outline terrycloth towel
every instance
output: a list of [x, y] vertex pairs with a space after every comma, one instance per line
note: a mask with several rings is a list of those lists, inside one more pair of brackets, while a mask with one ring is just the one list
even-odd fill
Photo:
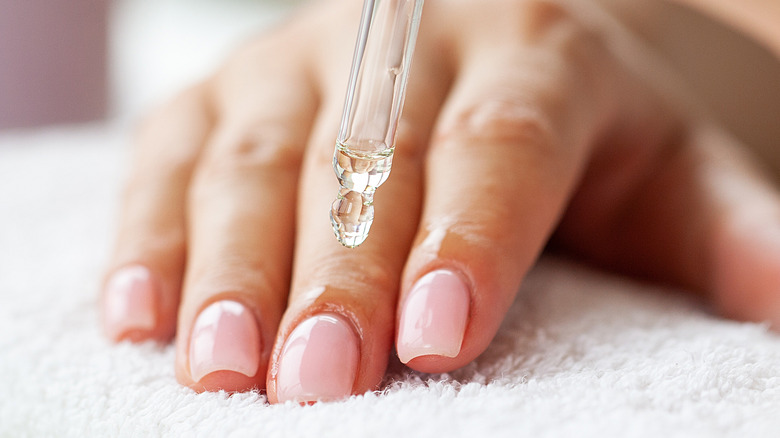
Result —
[[98, 283], [115, 227], [117, 196], [124, 167], [126, 127], [98, 126], [47, 130], [36, 133], [0, 135], [0, 437], [70, 436], [75, 437], [146, 436], [445, 437], [776, 437], [780, 432], [780, 338], [761, 325], [737, 323], [709, 316], [701, 306], [680, 294], [550, 258], [542, 260], [525, 283], [494, 342], [475, 362], [451, 374], [431, 375], [412, 372], [393, 359], [380, 390], [339, 402], [303, 407], [292, 404], [269, 406], [263, 394], [196, 393], [175, 383], [172, 346], [111, 344], [100, 335], [97, 310]]

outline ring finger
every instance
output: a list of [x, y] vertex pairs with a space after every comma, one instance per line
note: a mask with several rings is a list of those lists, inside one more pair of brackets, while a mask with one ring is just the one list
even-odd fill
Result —
[[[306, 138], [317, 103], [317, 97], [302, 65], [303, 50], [271, 50], [274, 39], [266, 39], [257, 46], [241, 52], [242, 56], [217, 77], [214, 93], [220, 117], [191, 186], [188, 231], [189, 254], [178, 327], [176, 371], [181, 382], [197, 390], [218, 390], [236, 391], [264, 387], [268, 357], [288, 292], [294, 234], [294, 216], [299, 166]], [[282, 32], [277, 39], [290, 35]]]

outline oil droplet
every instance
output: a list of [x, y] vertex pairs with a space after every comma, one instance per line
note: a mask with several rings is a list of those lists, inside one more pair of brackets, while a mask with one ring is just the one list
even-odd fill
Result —
[[392, 148], [379, 153], [359, 153], [348, 149], [345, 145], [337, 144], [333, 162], [334, 170], [338, 178], [340, 185], [336, 198], [331, 207], [330, 216], [332, 227], [339, 242], [346, 247], [353, 248], [363, 243], [367, 237], [374, 218], [373, 196], [377, 188], [388, 178], [392, 163]]

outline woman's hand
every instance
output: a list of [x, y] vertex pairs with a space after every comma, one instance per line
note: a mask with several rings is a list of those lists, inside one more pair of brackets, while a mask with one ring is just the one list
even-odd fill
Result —
[[103, 296], [105, 328], [113, 340], [169, 339], [176, 331], [178, 380], [197, 390], [267, 388], [269, 401], [335, 399], [377, 387], [395, 343], [399, 358], [414, 370], [445, 372], [468, 364], [488, 346], [527, 271], [548, 243], [589, 261], [626, 272], [672, 282], [706, 293], [721, 311], [732, 317], [780, 323], [780, 214], [777, 191], [758, 173], [746, 151], [731, 139], [672, 102], [672, 96], [646, 84], [632, 59], [616, 55], [621, 37], [553, 2], [529, 0], [427, 0], [397, 144], [392, 176], [375, 197], [376, 218], [370, 238], [356, 250], [338, 245], [327, 216], [337, 185], [331, 163], [360, 9], [358, 2], [330, 0], [314, 4], [238, 52], [217, 74], [180, 95], [150, 117], [137, 138], [137, 154], [125, 196], [118, 242]]

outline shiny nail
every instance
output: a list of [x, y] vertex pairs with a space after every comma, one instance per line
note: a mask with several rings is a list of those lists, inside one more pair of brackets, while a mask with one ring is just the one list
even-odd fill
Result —
[[156, 297], [155, 288], [149, 269], [139, 265], [132, 265], [121, 268], [113, 273], [106, 284], [103, 299], [103, 313], [105, 330], [109, 337], [115, 340], [119, 340], [128, 332], [134, 330], [150, 330], [154, 328], [156, 320]]
[[407, 296], [402, 309], [399, 325], [396, 349], [401, 362], [406, 363], [417, 357], [428, 355], [454, 357], [459, 354], [464, 335], [468, 317], [470, 297], [469, 288], [459, 275], [444, 269], [430, 272], [419, 279]]
[[356, 376], [359, 357], [359, 340], [351, 324], [341, 316], [329, 313], [314, 316], [301, 322], [288, 337], [280, 354], [277, 379], [277, 397], [280, 402], [291, 400], [302, 402], [331, 400], [343, 398], [351, 395]]
[[251, 377], [256, 375], [260, 362], [261, 340], [257, 323], [252, 313], [243, 305], [235, 301], [224, 300], [215, 302], [207, 307], [199, 314], [193, 327], [190, 340], [189, 357], [190, 370], [193, 381], [199, 381], [208, 374], [218, 371], [231, 371]]

